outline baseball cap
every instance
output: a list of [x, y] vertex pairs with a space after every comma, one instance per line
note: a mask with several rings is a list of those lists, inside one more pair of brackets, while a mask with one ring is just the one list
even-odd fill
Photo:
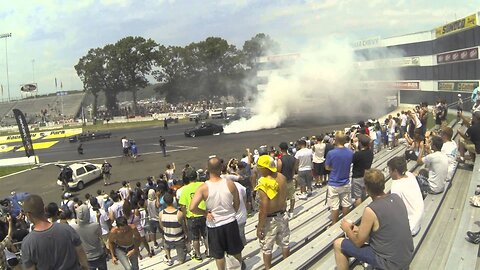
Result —
[[458, 94], [458, 97], [461, 97], [461, 94]]
[[277, 172], [277, 169], [273, 160], [269, 155], [262, 155], [264, 156], [260, 156], [257, 162], [257, 166], [268, 169], [273, 172]]

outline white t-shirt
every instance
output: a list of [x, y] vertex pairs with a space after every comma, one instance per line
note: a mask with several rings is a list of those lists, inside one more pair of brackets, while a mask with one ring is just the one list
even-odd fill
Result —
[[236, 214], [236, 219], [239, 225], [240, 224], [245, 224], [247, 220], [247, 212], [245, 204], [246, 196], [246, 188], [237, 182], [234, 182], [237, 188], [239, 194], [239, 198], [240, 204], [239, 208]]
[[394, 134], [395, 132], [396, 127], [396, 123], [394, 119], [391, 119], [390, 121], [390, 125], [389, 130], [390, 134]]
[[451, 180], [457, 166], [457, 160], [456, 162], [457, 157], [458, 149], [457, 145], [455, 141], [449, 141], [444, 143], [442, 147], [441, 152], [447, 155], [448, 159], [448, 165], [447, 180]]
[[415, 128], [417, 128], [417, 129], [422, 127], [422, 124], [417, 114], [415, 114], [417, 113], [413, 114], [413, 116], [415, 124]]
[[313, 146], [314, 148], [313, 162], [316, 163], [323, 163], [325, 160], [324, 155], [325, 157], [325, 150], [326, 146], [325, 143], [321, 142], [322, 143], [317, 143]]
[[406, 114], [401, 114], [400, 116], [401, 124], [399, 124], [403, 127], [407, 125], [407, 120], [408, 118]]
[[124, 187], [123, 187], [119, 189], [119, 192], [121, 196], [122, 200], [123, 200], [129, 197], [130, 192], [130, 188]]
[[420, 230], [421, 220], [423, 215], [424, 207], [424, 203], [420, 188], [417, 181], [415, 176], [411, 172], [406, 172], [407, 177], [392, 181], [391, 192], [398, 195], [403, 201], [405, 205], [407, 210], [410, 228], [412, 235], [416, 234]]
[[121, 141], [123, 149], [124, 148], [128, 148], [129, 147], [129, 143], [127, 139], [122, 139]]
[[440, 152], [435, 152], [423, 157], [422, 160], [426, 167], [429, 171], [429, 176], [428, 180], [431, 191], [438, 193], [444, 191], [445, 183], [447, 179], [448, 167], [448, 157], [444, 153]]
[[312, 163], [313, 151], [310, 149], [306, 148], [302, 148], [295, 153], [295, 157], [298, 161], [299, 162], [299, 166], [298, 170], [301, 171], [305, 171], [312, 170]]
[[102, 232], [102, 235], [105, 235], [109, 233], [108, 220], [109, 220], [108, 215], [108, 214], [104, 209], [100, 209], [100, 213], [99, 222]]

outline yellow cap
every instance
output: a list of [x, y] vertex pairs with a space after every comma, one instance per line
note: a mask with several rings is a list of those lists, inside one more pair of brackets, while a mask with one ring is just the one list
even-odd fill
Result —
[[274, 160], [268, 155], [263, 155], [261, 156], [260, 156], [257, 162], [257, 166], [260, 167], [262, 167], [268, 169], [273, 172], [277, 172], [277, 168], [276, 168]]

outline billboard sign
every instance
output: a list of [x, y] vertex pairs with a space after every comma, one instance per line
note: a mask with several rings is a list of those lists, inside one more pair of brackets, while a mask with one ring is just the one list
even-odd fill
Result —
[[439, 54], [437, 56], [437, 62], [438, 64], [442, 64], [461, 61], [473, 60], [478, 59], [478, 47], [473, 48], [465, 49], [462, 50], [450, 52]]
[[460, 31], [473, 27], [477, 25], [477, 16], [475, 13], [464, 18], [455, 21], [444, 25], [435, 29], [436, 36], [437, 38], [442, 36]]
[[459, 91], [470, 92], [472, 91], [479, 86], [479, 82], [458, 81], [454, 81], [450, 82], [438, 82], [438, 90], [441, 91]]

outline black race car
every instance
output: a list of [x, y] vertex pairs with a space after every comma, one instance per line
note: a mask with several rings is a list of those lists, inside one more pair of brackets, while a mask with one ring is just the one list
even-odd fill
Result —
[[109, 138], [111, 137], [111, 133], [109, 132], [92, 132], [88, 133], [84, 133], [70, 137], [69, 140], [69, 142], [74, 143], [78, 141], [82, 142], [92, 140], [98, 139]]
[[202, 123], [202, 124], [194, 128], [189, 129], [185, 130], [184, 134], [185, 134], [186, 137], [193, 137], [207, 135], [212, 135], [214, 134], [223, 132], [223, 126], [211, 123]]

